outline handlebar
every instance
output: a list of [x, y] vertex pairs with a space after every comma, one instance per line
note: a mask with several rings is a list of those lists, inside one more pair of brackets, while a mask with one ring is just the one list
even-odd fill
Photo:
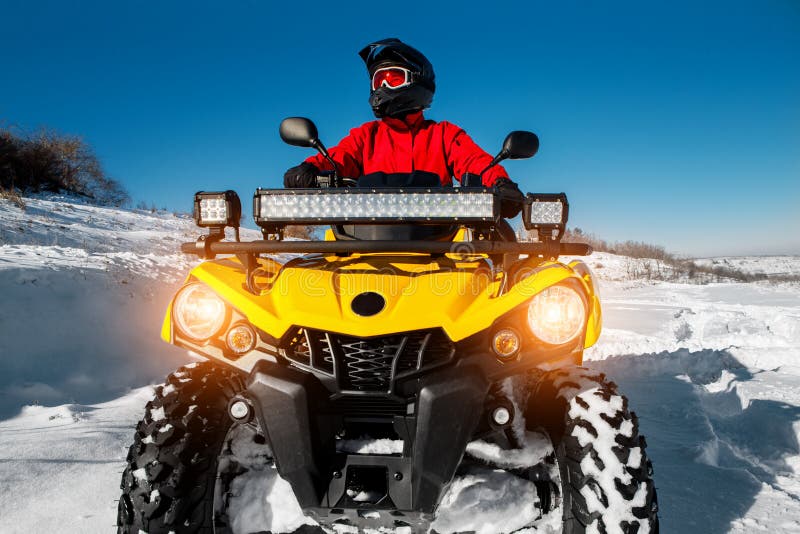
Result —
[[321, 188], [350, 187], [355, 187], [357, 184], [357, 180], [350, 178], [338, 177], [339, 186], [336, 182], [338, 178], [329, 173], [328, 175], [318, 175], [316, 178], [316, 187]]

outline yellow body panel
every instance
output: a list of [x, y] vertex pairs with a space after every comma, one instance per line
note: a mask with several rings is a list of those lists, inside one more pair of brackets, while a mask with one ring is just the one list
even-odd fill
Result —
[[[376, 336], [391, 333], [441, 327], [454, 342], [489, 328], [495, 320], [531, 299], [534, 295], [547, 287], [570, 278], [579, 282], [585, 291], [589, 308], [586, 347], [591, 346], [599, 335], [601, 324], [600, 306], [588, 268], [580, 261], [567, 265], [557, 262], [547, 262], [531, 267], [524, 278], [501, 295], [502, 276], [494, 274], [484, 256], [463, 257], [450, 255], [437, 258], [420, 254], [358, 254], [350, 256], [312, 255], [292, 260], [282, 267], [271, 259], [260, 259], [264, 271], [256, 278], [262, 294], [254, 295], [244, 288], [245, 272], [236, 258], [207, 261], [194, 268], [190, 276], [208, 285], [257, 327], [279, 339], [294, 325], [360, 337]], [[350, 303], [355, 296], [368, 290], [381, 294], [386, 300], [385, 309], [371, 317], [363, 317], [353, 313]], [[170, 337], [169, 311], [161, 335]]]
[[165, 318], [162, 324], [161, 333], [161, 339], [169, 343], [173, 342], [172, 341], [172, 328], [171, 324], [172, 310], [173, 305], [171, 301], [168, 306]]
[[602, 312], [600, 300], [591, 272], [586, 264], [579, 260], [575, 260], [569, 263], [569, 267], [575, 271], [581, 278], [584, 283], [586, 290], [588, 309], [588, 314], [584, 347], [587, 348], [593, 346], [599, 338], [602, 328]]

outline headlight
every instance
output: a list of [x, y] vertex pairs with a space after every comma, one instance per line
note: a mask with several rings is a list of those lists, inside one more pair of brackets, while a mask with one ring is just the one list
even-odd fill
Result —
[[578, 292], [567, 286], [556, 285], [546, 289], [535, 296], [529, 305], [528, 316], [528, 322], [532, 332], [535, 336], [546, 343], [556, 345], [566, 343], [574, 339], [582, 332], [586, 319], [586, 309], [583, 300]]
[[201, 283], [191, 283], [183, 288], [178, 294], [175, 300], [173, 316], [178, 327], [182, 333], [196, 341], [205, 341], [221, 330], [225, 322], [226, 310], [225, 303], [210, 289]]

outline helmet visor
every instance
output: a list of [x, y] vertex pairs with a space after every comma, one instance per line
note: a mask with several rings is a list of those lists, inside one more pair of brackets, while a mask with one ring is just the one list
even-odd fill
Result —
[[392, 89], [399, 89], [408, 86], [412, 83], [412, 74], [408, 69], [401, 67], [385, 67], [377, 70], [373, 73], [371, 83], [371, 89], [374, 91], [381, 87], [386, 87]]

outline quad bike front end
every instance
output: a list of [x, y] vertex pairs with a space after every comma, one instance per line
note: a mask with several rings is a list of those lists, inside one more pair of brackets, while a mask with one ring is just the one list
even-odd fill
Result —
[[[162, 328], [163, 340], [205, 357], [208, 361], [181, 369], [160, 388], [138, 428], [123, 481], [119, 518], [120, 532], [290, 532], [379, 530], [455, 532], [464, 530], [442, 502], [457, 477], [487, 467], [506, 469], [523, 480], [530, 492], [529, 512], [510, 511], [496, 532], [510, 532], [537, 525], [544, 515], [557, 514], [565, 532], [657, 532], [655, 489], [635, 418], [610, 381], [581, 367], [583, 350], [597, 342], [603, 319], [594, 279], [583, 261], [558, 262], [559, 256], [591, 253], [587, 245], [560, 243], [569, 209], [564, 195], [527, 195], [523, 212], [525, 227], [538, 231], [538, 242], [511, 242], [498, 233], [500, 199], [490, 188], [455, 188], [366, 188], [315, 190], [258, 190], [254, 198], [254, 213], [265, 239], [247, 242], [224, 241], [226, 225], [238, 227], [241, 205], [233, 192], [197, 194], [195, 218], [210, 234], [182, 248], [207, 260], [195, 267], [169, 306]], [[271, 499], [246, 500], [242, 480], [268, 477], [293, 495], [294, 519], [286, 520]], [[284, 227], [292, 224], [331, 225], [325, 241], [282, 240]], [[531, 440], [545, 435], [550, 449], [530, 463]], [[615, 477], [580, 470], [586, 457], [601, 469], [618, 469]], [[487, 457], [485, 450], [506, 451], [500, 457]], [[368, 239], [358, 238], [359, 227], [368, 229]], [[412, 238], [422, 226], [425, 239]], [[598, 426], [597, 420], [610, 420], [608, 428]], [[260, 514], [260, 523], [242, 519]]]

